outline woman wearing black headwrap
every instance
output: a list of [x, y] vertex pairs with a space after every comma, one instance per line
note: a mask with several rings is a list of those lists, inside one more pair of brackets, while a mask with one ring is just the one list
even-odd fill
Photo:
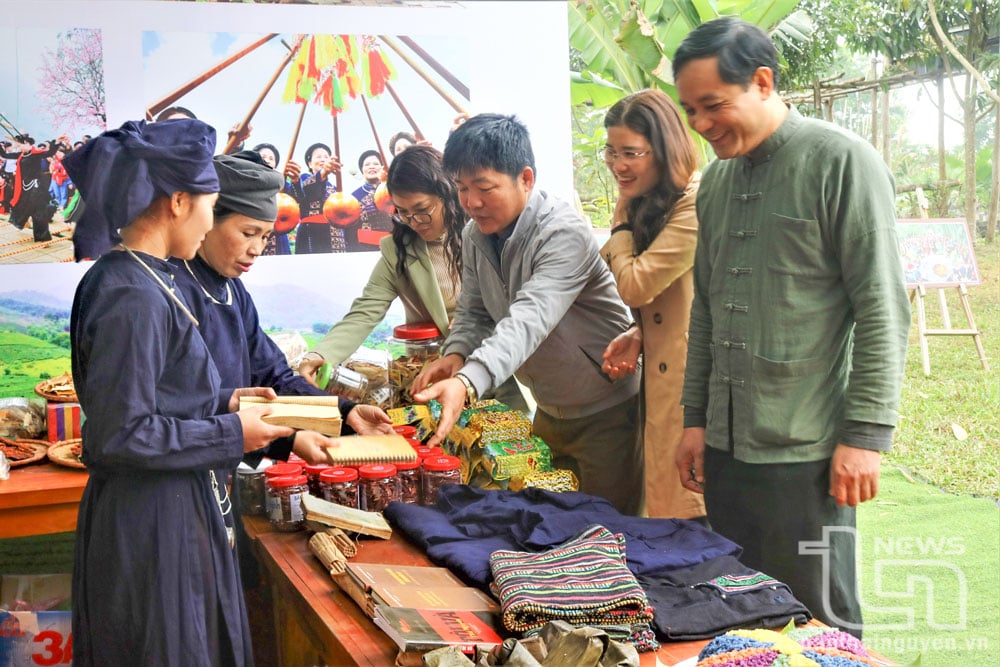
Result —
[[212, 208], [220, 185], [211, 159], [215, 148], [215, 130], [198, 120], [173, 120], [152, 124], [129, 122], [90, 141], [65, 159], [65, 167], [88, 204], [74, 235], [76, 257], [101, 256], [80, 281], [74, 300], [71, 321], [72, 366], [75, 385], [86, 419], [83, 426], [83, 459], [91, 473], [79, 509], [73, 579], [74, 664], [79, 667], [136, 664], [182, 666], [253, 665], [253, 658], [239, 574], [224, 516], [231, 511], [214, 470], [235, 468], [244, 454], [290, 434], [292, 429], [268, 425], [262, 419], [271, 409], [265, 406], [220, 415], [222, 406], [235, 411], [240, 394], [274, 395], [273, 390], [225, 390], [192, 311], [175, 289], [169, 256], [192, 258], [212, 224]]

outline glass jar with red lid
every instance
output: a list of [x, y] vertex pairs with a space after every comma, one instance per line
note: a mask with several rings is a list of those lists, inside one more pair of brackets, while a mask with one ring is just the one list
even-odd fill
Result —
[[265, 469], [264, 474], [267, 479], [275, 477], [297, 476], [302, 474], [302, 467], [299, 463], [280, 462], [273, 464]]
[[458, 457], [445, 455], [425, 458], [422, 463], [421, 488], [421, 505], [432, 506], [436, 504], [437, 499], [440, 488], [447, 484], [462, 484], [461, 461]]
[[322, 497], [322, 490], [320, 486], [320, 475], [324, 470], [334, 467], [329, 464], [322, 463], [320, 464], [305, 464], [302, 469], [308, 480], [309, 493], [316, 497]]
[[417, 428], [410, 424], [403, 424], [401, 425], [397, 425], [392, 427], [396, 433], [408, 439], [417, 439]]
[[361, 510], [377, 512], [381, 511], [391, 502], [399, 500], [399, 485], [396, 466], [392, 464], [368, 464], [358, 468], [360, 480], [359, 499], [359, 506]]
[[304, 525], [304, 514], [301, 502], [302, 496], [308, 493], [307, 479], [305, 475], [300, 474], [289, 476], [269, 476], [266, 483], [266, 499], [269, 521], [273, 530], [283, 532], [292, 532], [302, 529]]
[[419, 504], [420, 494], [421, 460], [418, 458], [412, 461], [399, 461], [394, 464], [397, 469], [397, 474], [399, 486], [399, 500], [405, 503], [414, 504]]
[[338, 467], [329, 468], [320, 473], [320, 485], [323, 498], [330, 502], [357, 509], [359, 505], [359, 474], [357, 468]]
[[390, 360], [389, 377], [393, 398], [393, 407], [411, 404], [413, 400], [409, 390], [413, 380], [428, 363], [437, 359], [440, 355], [440, 350], [444, 337], [433, 322], [420, 322], [400, 325], [394, 328], [392, 337], [387, 340]]

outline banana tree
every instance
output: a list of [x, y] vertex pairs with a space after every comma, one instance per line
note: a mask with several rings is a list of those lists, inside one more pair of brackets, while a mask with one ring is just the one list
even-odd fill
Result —
[[[684, 37], [702, 22], [724, 15], [736, 15], [771, 32], [779, 46], [800, 43], [811, 27], [804, 15], [792, 13], [799, 0], [568, 0], [571, 60], [576, 67], [571, 73], [571, 94], [574, 130], [574, 167], [577, 189], [584, 207], [598, 226], [606, 226], [612, 210], [614, 199], [613, 187], [598, 152], [604, 143], [601, 109], [607, 108], [629, 93], [650, 87], [660, 88], [676, 100], [671, 67], [671, 58]], [[706, 155], [710, 149], [696, 134], [696, 141]]]
[[608, 106], [627, 94], [648, 87], [658, 87], [675, 97], [670, 61], [679, 44], [688, 33], [703, 22], [724, 15], [735, 15], [768, 30], [779, 44], [792, 46], [810, 32], [810, 23], [803, 13], [793, 13], [799, 0], [568, 0], [570, 45], [578, 53], [574, 61], [583, 65], [580, 71], [570, 73], [573, 104], [588, 102], [598, 107]]

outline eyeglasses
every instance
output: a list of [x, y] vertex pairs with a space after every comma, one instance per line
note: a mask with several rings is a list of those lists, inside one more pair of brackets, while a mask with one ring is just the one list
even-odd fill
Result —
[[599, 154], [609, 166], [613, 164], [620, 159], [623, 163], [628, 164], [632, 163], [652, 152], [651, 150], [641, 151], [633, 151], [627, 150], [620, 153], [608, 146], [606, 146], [600, 149]]
[[400, 224], [412, 225], [416, 223], [423, 224], [430, 224], [432, 221], [432, 214], [436, 211], [437, 205], [428, 210], [423, 212], [418, 212], [410, 214], [402, 214], [397, 212], [393, 217], [394, 221]]

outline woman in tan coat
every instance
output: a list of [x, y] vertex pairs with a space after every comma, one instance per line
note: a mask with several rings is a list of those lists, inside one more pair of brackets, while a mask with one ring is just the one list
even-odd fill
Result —
[[673, 458], [683, 430], [683, 413], [680, 401], [686, 358], [687, 330], [693, 293], [692, 271], [697, 234], [695, 199], [699, 180], [696, 149], [675, 104], [660, 90], [642, 90], [619, 101], [609, 110], [604, 122], [608, 134], [603, 156], [619, 187], [610, 238], [601, 250], [614, 275], [623, 301], [631, 308], [637, 325], [611, 342], [605, 352], [604, 370], [614, 378], [635, 371], [642, 352], [646, 515], [653, 517], [694, 518], [705, 516], [703, 497], [682, 487]]

